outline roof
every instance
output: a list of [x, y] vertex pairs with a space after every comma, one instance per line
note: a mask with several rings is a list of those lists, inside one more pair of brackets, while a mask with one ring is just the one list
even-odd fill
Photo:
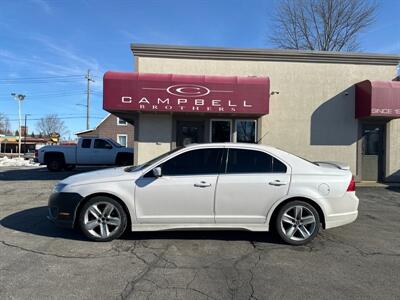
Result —
[[76, 135], [78, 135], [86, 133], [97, 130], [97, 129], [107, 118], [111, 116], [111, 113], [110, 113], [104, 117], [98, 124], [95, 128], [85, 130], [74, 133]]
[[218, 47], [181, 46], [173, 45], [137, 44], [135, 43], [130, 46], [135, 56], [142, 57], [180, 58], [205, 59], [236, 60], [273, 61], [307, 62], [357, 64], [378, 65], [397, 65], [400, 61], [400, 55], [394, 55], [370, 53], [352, 52], [309, 51], [303, 50], [269, 49], [226, 48]]

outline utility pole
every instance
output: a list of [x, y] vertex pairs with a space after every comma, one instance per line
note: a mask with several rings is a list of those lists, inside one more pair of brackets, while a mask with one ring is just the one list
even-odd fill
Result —
[[90, 82], [94, 82], [94, 81], [90, 76], [90, 69], [89, 71], [88, 69], [87, 74], [85, 77], [87, 81], [87, 101], [86, 106], [87, 110], [86, 119], [86, 129], [88, 130], [90, 126], [89, 117], [90, 119]]
[[23, 101], [24, 100], [26, 96], [21, 94], [11, 93], [11, 97], [12, 95], [16, 101], [17, 99], [18, 103], [19, 121], [19, 142], [18, 153], [18, 157], [22, 156], [21, 155], [21, 122], [22, 124], [21, 117], [21, 101]]
[[25, 118], [24, 127], [25, 127], [24, 134], [24, 152], [26, 155], [27, 150], [26, 152], [26, 146], [27, 130], [27, 116], [30, 116], [30, 114], [25, 114]]

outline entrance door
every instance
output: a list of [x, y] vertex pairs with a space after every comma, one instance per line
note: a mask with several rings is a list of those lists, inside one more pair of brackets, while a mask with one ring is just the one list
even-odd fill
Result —
[[204, 122], [194, 121], [178, 121], [177, 124], [177, 140], [176, 142], [177, 146], [183, 146], [188, 144], [197, 143], [203, 143], [204, 141]]
[[383, 178], [384, 144], [384, 125], [378, 124], [364, 124], [362, 127], [362, 180], [367, 181], [377, 181]]

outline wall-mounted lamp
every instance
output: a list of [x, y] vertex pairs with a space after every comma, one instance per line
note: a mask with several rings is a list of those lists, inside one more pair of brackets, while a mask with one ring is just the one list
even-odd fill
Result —
[[278, 91], [272, 91], [271, 90], [270, 95], [274, 95], [277, 94], [277, 95], [281, 93]]

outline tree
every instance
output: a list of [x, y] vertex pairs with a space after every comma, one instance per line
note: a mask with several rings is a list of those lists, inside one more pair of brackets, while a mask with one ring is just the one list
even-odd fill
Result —
[[61, 120], [57, 115], [58, 114], [49, 114], [39, 120], [36, 124], [36, 128], [42, 136], [48, 137], [54, 132], [59, 133], [61, 137], [62, 136], [68, 133], [68, 131], [65, 125], [64, 121]]
[[273, 30], [270, 39], [278, 48], [329, 51], [354, 51], [359, 49], [359, 45], [357, 39], [359, 34], [374, 22], [377, 6], [375, 3], [367, 0], [280, 0], [276, 13], [273, 18]]
[[11, 129], [9, 118], [4, 114], [2, 113], [0, 113], [0, 134], [8, 135], [10, 133]]

